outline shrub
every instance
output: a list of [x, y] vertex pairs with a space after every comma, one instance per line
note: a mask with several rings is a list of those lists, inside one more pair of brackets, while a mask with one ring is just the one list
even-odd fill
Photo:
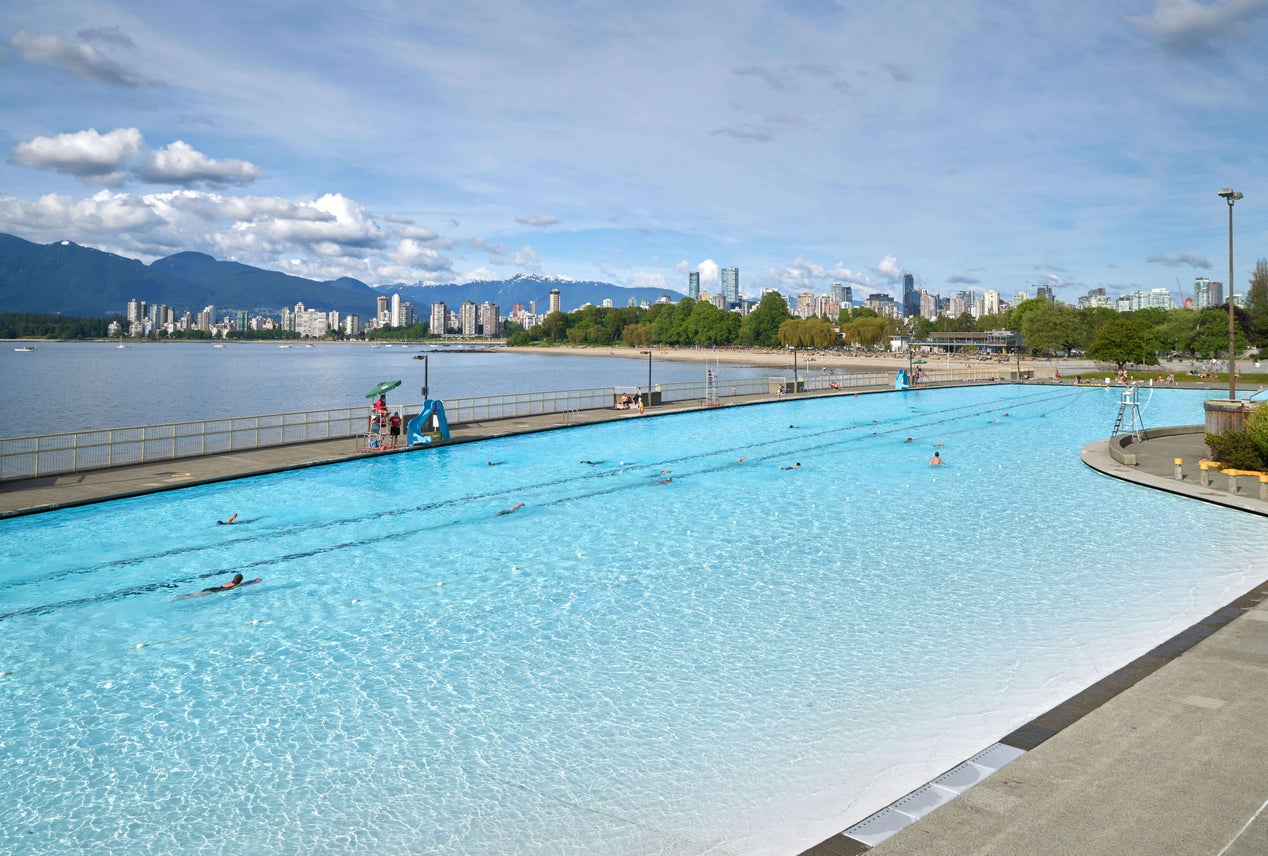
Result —
[[1246, 423], [1246, 431], [1251, 441], [1257, 450], [1262, 461], [1268, 462], [1268, 401], [1257, 405], [1248, 416]]
[[1206, 444], [1214, 449], [1218, 461], [1226, 468], [1250, 470], [1265, 470], [1264, 460], [1247, 432], [1228, 431], [1222, 434], [1206, 433], [1205, 439]]

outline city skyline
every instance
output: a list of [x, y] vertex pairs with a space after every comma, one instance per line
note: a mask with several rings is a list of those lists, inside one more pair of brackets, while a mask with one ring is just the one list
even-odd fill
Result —
[[776, 2], [515, 6], [480, 2], [410, 11], [223, 4], [150, 9], [129, 1], [11, 8], [0, 36], [6, 117], [0, 173], [0, 230], [43, 243], [68, 240], [147, 261], [185, 249], [320, 280], [349, 275], [368, 283], [473, 281], [531, 272], [688, 292], [688, 271], [699, 271], [701, 290], [719, 291], [724, 266], [742, 270], [741, 293], [828, 291], [834, 281], [903, 298], [905, 274], [928, 292], [1051, 290], [1066, 303], [1098, 287], [1119, 295], [1227, 278], [1228, 208], [1215, 192], [1230, 185], [1247, 196], [1236, 208], [1237, 292], [1268, 245], [1262, 135], [1268, 116], [1259, 103], [1268, 62], [1256, 49], [1268, 20], [1268, 0], [1143, 0], [1110, 4], [983, 3], [963, 9], [905, 2], [857, 9], [841, 2]]

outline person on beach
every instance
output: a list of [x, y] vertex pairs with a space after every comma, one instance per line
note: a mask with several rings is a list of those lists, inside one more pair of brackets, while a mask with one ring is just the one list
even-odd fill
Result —
[[220, 585], [203, 589], [184, 596], [187, 598], [194, 597], [231, 590], [240, 586], [261, 582], [261, 578], [257, 578], [244, 582], [242, 573], [236, 573], [231, 580]]
[[218, 520], [217, 523], [219, 525], [226, 525], [235, 524], [239, 514], [235, 512], [228, 518], [224, 520]]
[[946, 462], [940, 456], [940, 452], [935, 452], [933, 456], [928, 463], [932, 466], [942, 465]]

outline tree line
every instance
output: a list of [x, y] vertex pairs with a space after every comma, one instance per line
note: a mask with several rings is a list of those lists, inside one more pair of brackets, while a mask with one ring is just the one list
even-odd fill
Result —
[[[1001, 314], [973, 318], [969, 313], [932, 320], [922, 317], [905, 321], [883, 317], [865, 307], [844, 309], [837, 318], [793, 318], [782, 295], [769, 293], [747, 317], [719, 309], [711, 303], [687, 299], [643, 309], [638, 307], [608, 308], [588, 306], [569, 313], [551, 312], [532, 330], [516, 330], [509, 336], [508, 345], [528, 345], [536, 342], [578, 345], [648, 347], [654, 344], [667, 346], [848, 347], [868, 350], [886, 346], [890, 336], [908, 335], [920, 342], [934, 332], [983, 332], [1008, 329], [1020, 334], [1023, 349], [1032, 355], [1084, 353], [1090, 358], [1120, 364], [1156, 364], [1158, 353], [1175, 353], [1201, 358], [1228, 356], [1228, 307], [1198, 310], [1149, 308], [1120, 313], [1108, 308], [1081, 309], [1039, 298], [1022, 301]], [[1268, 260], [1259, 260], [1252, 276], [1246, 304], [1234, 310], [1235, 348], [1240, 354], [1250, 347], [1268, 347]]]

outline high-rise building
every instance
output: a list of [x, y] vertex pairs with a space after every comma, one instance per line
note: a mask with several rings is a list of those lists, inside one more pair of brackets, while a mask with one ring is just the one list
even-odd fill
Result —
[[920, 305], [919, 314], [924, 317], [930, 320], [936, 320], [939, 313], [939, 306], [940, 302], [938, 296], [924, 289], [920, 289], [918, 293]]
[[698, 271], [689, 271], [688, 293], [688, 297], [694, 300], [698, 300], [700, 293], [700, 275]]
[[809, 291], [798, 294], [795, 300], [795, 304], [792, 308], [792, 314], [803, 319], [811, 317], [815, 314], [815, 295]]
[[920, 294], [916, 291], [914, 284], [914, 275], [910, 274], [903, 274], [902, 299], [902, 309], [903, 315], [910, 318], [919, 315], [921, 310]]
[[720, 288], [727, 309], [738, 305], [740, 301], [740, 279], [738, 267], [727, 267], [720, 270]]
[[985, 315], [990, 316], [1000, 314], [1000, 293], [994, 289], [987, 289], [984, 294], [984, 300], [983, 311]]
[[1215, 305], [1211, 300], [1211, 293], [1210, 289], [1211, 281], [1206, 277], [1196, 277], [1194, 281], [1194, 308], [1199, 310], [1208, 308]]
[[1036, 286], [1036, 298], [1045, 298], [1051, 302], [1055, 302], [1055, 296], [1052, 287], [1046, 284], [1041, 284]]
[[390, 323], [390, 298], [384, 294], [376, 298], [376, 326], [384, 326]]
[[831, 297], [844, 309], [853, 309], [852, 288], [839, 282], [833, 284], [831, 288]]
[[1223, 283], [1219, 281], [1209, 281], [1209, 291], [1210, 307], [1221, 306], [1225, 304], [1225, 300]]
[[549, 308], [548, 312], [561, 312], [561, 296], [558, 288], [551, 288], [549, 296]]
[[500, 306], [486, 301], [478, 309], [478, 321], [481, 335], [488, 337], [495, 337], [501, 334]]
[[431, 309], [429, 325], [429, 333], [434, 336], [444, 336], [447, 331], [447, 326], [448, 310], [446, 304], [438, 301], [431, 305]]
[[463, 336], [474, 336], [478, 334], [478, 306], [473, 301], [467, 300], [460, 305], [459, 315], [460, 331]]

